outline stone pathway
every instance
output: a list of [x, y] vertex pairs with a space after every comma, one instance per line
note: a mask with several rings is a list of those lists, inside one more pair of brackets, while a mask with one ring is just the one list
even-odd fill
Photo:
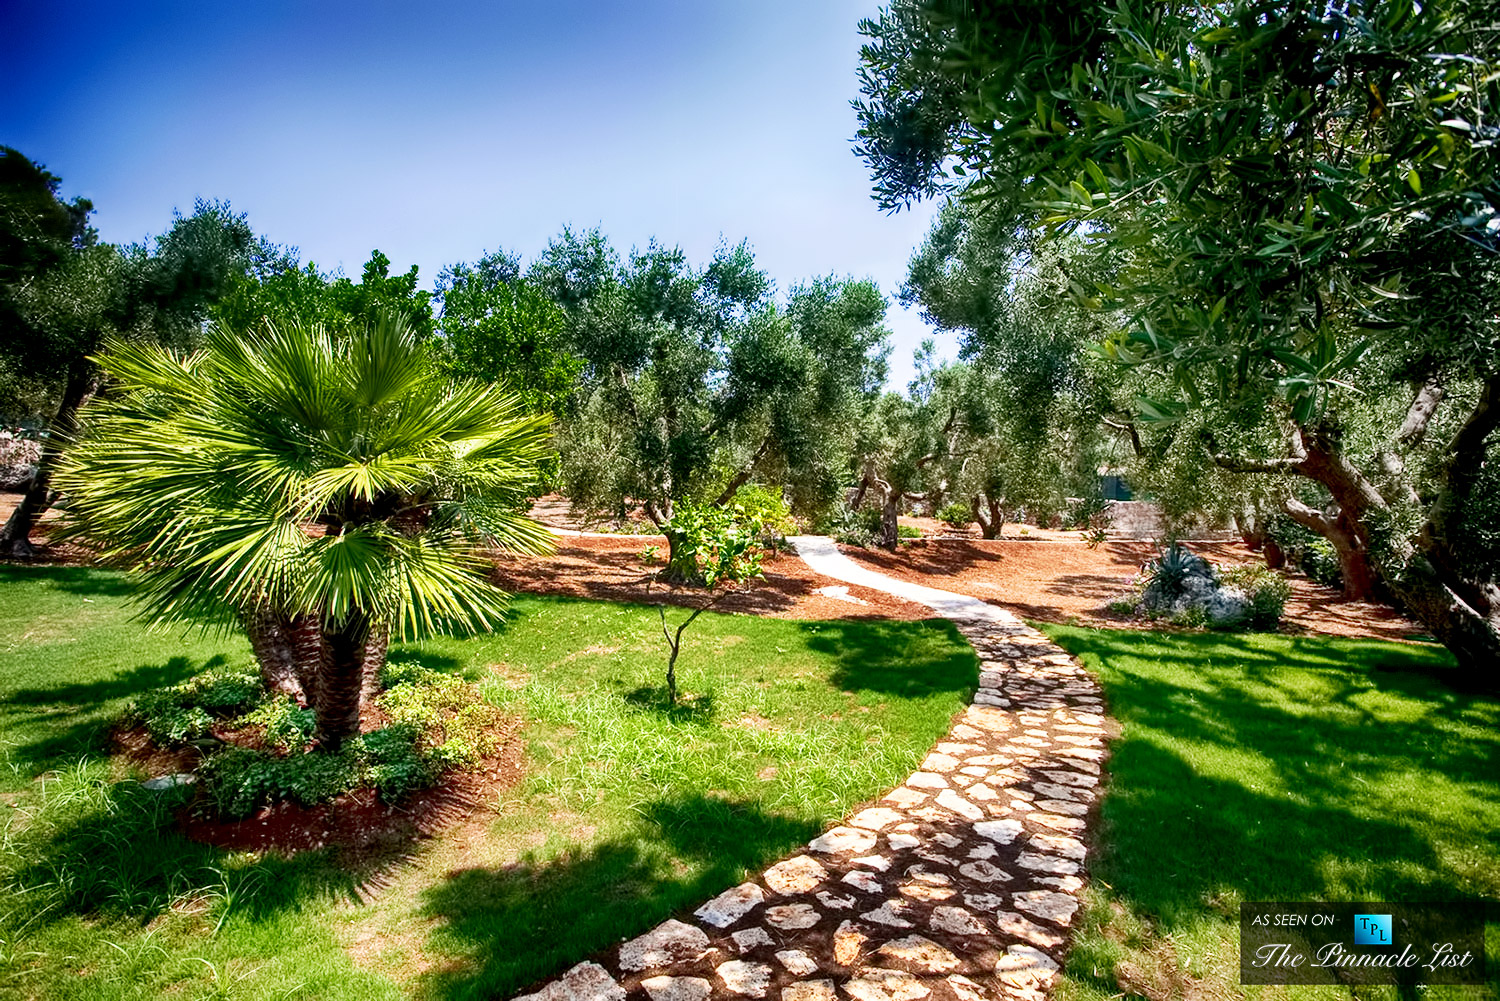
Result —
[[1004, 610], [974, 598], [890, 578], [855, 565], [827, 538], [803, 536], [791, 540], [804, 560], [818, 573], [928, 605], [950, 619], [974, 646], [981, 660], [980, 687], [972, 704], [905, 783], [752, 880], [724, 892], [694, 911], [692, 923], [672, 919], [593, 962], [581, 963], [521, 1001], [911, 1001], [1042, 1001], [1062, 962], [1086, 877], [1087, 827], [1097, 799], [1109, 728], [1098, 686], [1066, 653]]

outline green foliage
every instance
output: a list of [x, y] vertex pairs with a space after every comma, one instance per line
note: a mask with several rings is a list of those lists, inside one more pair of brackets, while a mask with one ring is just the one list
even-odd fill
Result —
[[740, 584], [761, 576], [763, 524], [737, 504], [729, 508], [711, 504], [702, 505], [683, 503], [675, 509], [672, 519], [661, 527], [669, 541], [672, 557], [663, 573], [671, 581], [699, 585], [709, 589]]
[[814, 533], [831, 536], [841, 544], [866, 548], [876, 545], [880, 538], [880, 522], [881, 514], [878, 508], [867, 507], [852, 509], [841, 502], [820, 517], [814, 524]]
[[936, 512], [937, 518], [947, 524], [955, 528], [963, 528], [974, 522], [971, 507], [960, 501], [954, 501], [945, 505]]
[[[484, 700], [473, 684], [455, 676], [411, 665], [404, 665], [386, 674], [388, 688], [377, 698], [377, 704], [392, 722], [392, 727], [408, 733], [419, 758], [439, 768], [472, 767], [496, 750], [496, 727], [503, 721], [500, 712]], [[386, 762], [394, 767], [398, 762]]]
[[417, 340], [428, 341], [435, 328], [431, 293], [418, 290], [418, 267], [414, 264], [405, 274], [390, 276], [390, 258], [375, 249], [364, 266], [358, 283], [343, 275], [321, 273], [313, 262], [299, 268], [294, 261], [280, 260], [238, 282], [212, 307], [212, 318], [219, 324], [238, 331], [256, 331], [268, 320], [278, 326], [323, 326], [333, 329], [364, 328], [382, 321], [383, 317], [403, 315]]
[[265, 739], [272, 745], [284, 751], [299, 753], [303, 752], [312, 738], [316, 725], [316, 714], [314, 710], [301, 707], [293, 697], [282, 695], [268, 700], [236, 721], [236, 726], [260, 726], [264, 728]]
[[747, 523], [759, 525], [762, 543], [773, 547], [781, 543], [787, 535], [795, 532], [796, 526], [791, 515], [791, 510], [780, 488], [761, 484], [746, 484], [735, 493], [733, 502], [740, 513], [739, 517]]
[[267, 695], [260, 676], [252, 669], [239, 670], [216, 670], [201, 674], [181, 684], [146, 692], [137, 698], [126, 712], [126, 718], [142, 725], [154, 741], [165, 746], [191, 741], [206, 736], [215, 723], [237, 717], [259, 704]]
[[1181, 594], [1186, 580], [1204, 564], [1202, 559], [1174, 541], [1154, 559], [1147, 562], [1143, 569], [1143, 578], [1146, 586], [1157, 590], [1168, 603]]
[[1342, 572], [1336, 552], [1332, 544], [1318, 537], [1312, 541], [1299, 553], [1298, 565], [1307, 576], [1316, 582], [1332, 588], [1341, 588], [1343, 584]]
[[376, 789], [383, 802], [395, 802], [408, 793], [434, 784], [444, 767], [471, 764], [438, 754], [424, 754], [420, 742], [420, 731], [412, 726], [394, 725], [365, 734], [354, 743], [353, 753], [364, 762], [364, 780]]
[[897, 524], [897, 533], [898, 539], [915, 540], [922, 538], [922, 534], [920, 530], [914, 526]]
[[1274, 630], [1279, 623], [1291, 593], [1290, 584], [1283, 576], [1263, 566], [1246, 565], [1218, 569], [1217, 575], [1222, 585], [1239, 588], [1249, 596], [1251, 605], [1245, 624], [1247, 628], [1261, 630]]
[[350, 746], [337, 753], [312, 752], [280, 757], [251, 748], [231, 747], [209, 757], [198, 769], [205, 789], [205, 802], [213, 815], [229, 819], [240, 819], [249, 816], [262, 806], [284, 800], [292, 800], [307, 806], [327, 801], [354, 788], [361, 779], [358, 759]]

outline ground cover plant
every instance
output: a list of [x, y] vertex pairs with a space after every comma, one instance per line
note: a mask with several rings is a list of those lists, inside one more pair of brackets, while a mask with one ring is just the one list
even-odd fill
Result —
[[473, 680], [499, 710], [524, 717], [527, 760], [523, 777], [437, 839], [372, 852], [316, 851], [293, 856], [218, 850], [183, 839], [170, 822], [191, 789], [149, 795], [101, 754], [100, 728], [145, 688], [184, 681], [207, 665], [226, 669], [251, 662], [245, 641], [147, 632], [128, 617], [123, 576], [78, 568], [0, 568], [0, 730], [11, 766], [0, 770], [7, 805], [0, 846], [0, 996], [94, 998], [458, 998], [503, 996], [703, 900], [791, 849], [909, 773], [967, 700], [978, 677], [973, 651], [943, 622], [801, 622], [704, 613], [683, 645], [685, 701], [672, 709], [662, 688], [660, 622], [653, 607], [522, 596], [499, 634], [396, 648], [391, 660]]
[[[1090, 890], [1058, 1001], [1096, 1001], [1125, 994], [1153, 998], [1332, 997], [1328, 988], [1243, 988], [1238, 983], [1238, 905], [1246, 901], [1427, 901], [1500, 899], [1500, 700], [1456, 692], [1446, 681], [1458, 674], [1451, 655], [1437, 646], [1272, 635], [1170, 634], [1048, 626], [1045, 632], [1097, 674], [1124, 732], [1113, 748]], [[1491, 910], [1486, 960], [1493, 987], [1500, 986], [1500, 915]], [[1432, 996], [1483, 997], [1475, 988], [1431, 988]]]

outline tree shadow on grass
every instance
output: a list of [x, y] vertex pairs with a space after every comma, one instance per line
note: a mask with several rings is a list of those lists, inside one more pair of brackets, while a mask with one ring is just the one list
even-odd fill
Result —
[[421, 996], [461, 999], [507, 997], [627, 937], [642, 933], [674, 913], [680, 916], [819, 833], [819, 820], [768, 813], [753, 803], [697, 795], [647, 804], [635, 835], [546, 859], [530, 859], [499, 869], [476, 868], [458, 871], [425, 893], [424, 914], [440, 922], [431, 934], [432, 951], [462, 958], [424, 975]]
[[809, 649], [831, 658], [836, 666], [829, 680], [842, 690], [875, 692], [905, 698], [918, 698], [943, 692], [972, 693], [978, 681], [978, 660], [972, 648], [949, 621], [936, 619], [907, 622], [857, 620], [840, 620], [798, 623]]
[[640, 686], [624, 694], [622, 699], [639, 712], [660, 716], [675, 724], [708, 725], [716, 718], [718, 709], [716, 699], [712, 693], [679, 693], [677, 701], [671, 703], [666, 686]]
[[30, 582], [43, 579], [56, 589], [75, 594], [89, 596], [123, 597], [135, 593], [136, 589], [125, 573], [114, 570], [85, 567], [70, 567], [39, 565], [0, 565], [0, 584]]

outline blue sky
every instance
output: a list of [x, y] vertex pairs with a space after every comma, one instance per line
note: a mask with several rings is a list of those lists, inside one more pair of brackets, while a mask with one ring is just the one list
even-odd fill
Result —
[[[63, 193], [93, 198], [102, 238], [126, 243], [159, 232], [197, 197], [227, 199], [263, 236], [299, 247], [304, 260], [356, 274], [374, 247], [383, 250], [400, 270], [417, 263], [428, 286], [442, 266], [502, 247], [533, 257], [564, 224], [601, 227], [622, 250], [655, 237], [703, 262], [720, 239], [748, 241], [779, 286], [826, 273], [874, 278], [892, 298], [933, 213], [930, 206], [888, 217], [873, 204], [864, 165], [850, 153], [860, 17], [875, 15], [877, 0], [757, 0], [753, 3], [667, 2], [423, 3], [93, 3], [0, 3], [0, 143], [15, 146], [63, 178]], [[918, 316], [893, 304], [888, 323], [896, 333], [892, 384], [905, 386], [912, 350], [928, 332]]]

